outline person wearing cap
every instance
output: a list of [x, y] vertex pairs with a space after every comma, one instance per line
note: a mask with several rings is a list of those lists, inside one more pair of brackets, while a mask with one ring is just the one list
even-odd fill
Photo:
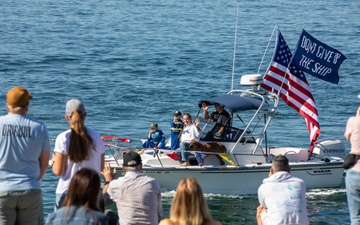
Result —
[[221, 139], [223, 136], [225, 128], [225, 125], [230, 125], [230, 114], [225, 110], [223, 105], [219, 104], [215, 104], [215, 107], [216, 111], [215, 111], [210, 114], [208, 111], [208, 109], [209, 105], [204, 102], [202, 103], [203, 115], [205, 119], [211, 119], [218, 124], [222, 125], [221, 126], [217, 132], [215, 133], [214, 138], [219, 139]]
[[158, 129], [158, 124], [154, 123], [153, 122], [150, 126], [150, 130], [148, 135], [148, 139], [143, 143], [143, 148], [157, 148], [164, 149], [165, 147], [165, 140], [166, 138], [162, 130]]
[[8, 224], [33, 225], [43, 224], [43, 204], [41, 186], [40, 181], [46, 172], [48, 167], [50, 152], [50, 141], [47, 129], [44, 123], [33, 120], [28, 117], [29, 105], [32, 96], [27, 89], [21, 86], [17, 86], [10, 89], [7, 94], [6, 102], [6, 106], [8, 114], [0, 117], [0, 153], [0, 224]]
[[309, 220], [307, 212], [306, 191], [306, 186], [304, 181], [300, 178], [294, 177], [290, 174], [291, 170], [288, 158], [283, 155], [277, 155], [273, 159], [269, 174], [269, 177], [264, 179], [263, 182], [258, 189], [258, 199], [260, 204], [257, 208], [257, 212], [256, 217], [258, 225], [280, 225], [284, 224], [301, 225], [309, 225]]
[[106, 182], [103, 191], [105, 203], [115, 202], [117, 207], [119, 218], [119, 224], [124, 225], [157, 225], [160, 221], [163, 214], [163, 210], [161, 200], [161, 191], [160, 186], [155, 179], [142, 173], [142, 161], [140, 155], [135, 152], [129, 152], [124, 155], [122, 168], [125, 174], [125, 175], [114, 180], [116, 173], [115, 167], [112, 171], [110, 164], [106, 164], [102, 173]]
[[70, 129], [63, 132], [58, 135], [55, 142], [52, 170], [55, 175], [60, 177], [56, 190], [55, 210], [60, 208], [68, 190], [71, 179], [77, 171], [78, 171], [82, 168], [88, 168], [93, 169], [100, 174], [100, 173], [104, 166], [104, 158], [105, 148], [101, 136], [97, 131], [85, 126], [84, 121], [87, 114], [83, 103], [77, 99], [71, 99], [66, 103], [65, 118], [69, 123]]
[[170, 136], [171, 142], [170, 149], [173, 150], [178, 149], [180, 144], [180, 140], [183, 128], [183, 122], [181, 119], [181, 115], [182, 115], [180, 111], [175, 111], [173, 115], [173, 119], [170, 124], [171, 126], [171, 131]]

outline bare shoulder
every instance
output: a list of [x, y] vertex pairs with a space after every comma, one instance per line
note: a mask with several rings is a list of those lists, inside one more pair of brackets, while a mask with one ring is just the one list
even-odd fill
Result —
[[206, 225], [222, 225], [222, 223], [218, 221], [210, 221], [205, 224]]
[[170, 219], [164, 219], [160, 221], [159, 225], [172, 225], [172, 223]]

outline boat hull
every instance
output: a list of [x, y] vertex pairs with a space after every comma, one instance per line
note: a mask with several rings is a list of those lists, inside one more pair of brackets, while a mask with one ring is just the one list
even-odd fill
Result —
[[[266, 164], [260, 165], [252, 164], [238, 168], [230, 166], [224, 167], [201, 167], [195, 166], [185, 167], [165, 167], [143, 166], [143, 172], [148, 175], [155, 178], [159, 183], [162, 189], [166, 191], [175, 190], [180, 180], [187, 177], [193, 177], [197, 179], [205, 193], [232, 195], [250, 195], [257, 194], [257, 191], [264, 178], [268, 177], [269, 171], [271, 164]], [[341, 162], [304, 162], [291, 164], [292, 169], [291, 174], [304, 180], [306, 185], [307, 189], [322, 188], [335, 188], [341, 186], [343, 177], [344, 170]], [[119, 172], [123, 171], [119, 168]]]

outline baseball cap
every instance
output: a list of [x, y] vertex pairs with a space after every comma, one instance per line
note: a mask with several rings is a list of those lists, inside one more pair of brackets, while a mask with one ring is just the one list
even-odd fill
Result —
[[66, 114], [70, 116], [72, 115], [73, 111], [78, 110], [80, 114], [86, 113], [85, 108], [83, 104], [80, 100], [76, 99], [72, 99], [70, 100], [66, 103]]
[[124, 155], [123, 160], [123, 165], [126, 167], [134, 167], [142, 163], [141, 157], [138, 153], [134, 152], [128, 152]]
[[32, 95], [27, 91], [27, 89], [21, 86], [17, 86], [10, 89], [7, 94], [7, 104], [12, 107], [20, 107], [24, 106], [28, 104], [30, 99], [32, 99]]
[[181, 116], [182, 115], [180, 111], [175, 111], [174, 114], [174, 116]]

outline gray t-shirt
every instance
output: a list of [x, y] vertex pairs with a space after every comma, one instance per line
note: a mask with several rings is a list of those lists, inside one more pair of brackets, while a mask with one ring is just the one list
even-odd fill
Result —
[[25, 116], [17, 114], [8, 114], [8, 115], [0, 117], [0, 191], [16, 191], [34, 189], [41, 189], [40, 180], [38, 180], [40, 173], [40, 167], [39, 158], [43, 150], [44, 151], [50, 151], [50, 142], [47, 129], [43, 123], [32, 120]]

